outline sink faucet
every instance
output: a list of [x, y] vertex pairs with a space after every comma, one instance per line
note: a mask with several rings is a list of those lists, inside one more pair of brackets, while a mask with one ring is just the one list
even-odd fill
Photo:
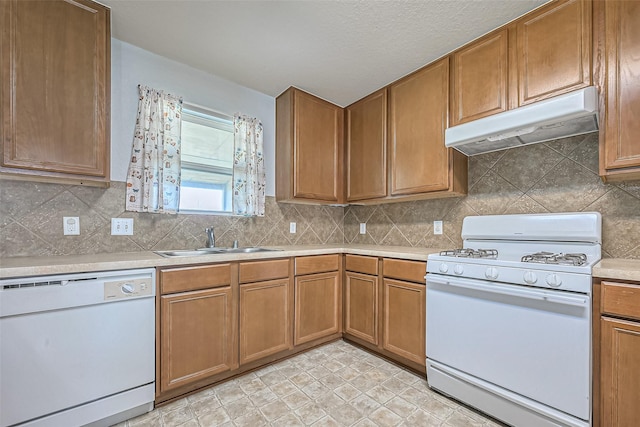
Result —
[[209, 227], [205, 229], [205, 231], [207, 236], [206, 247], [211, 248], [215, 247], [215, 240], [214, 229], [213, 227]]

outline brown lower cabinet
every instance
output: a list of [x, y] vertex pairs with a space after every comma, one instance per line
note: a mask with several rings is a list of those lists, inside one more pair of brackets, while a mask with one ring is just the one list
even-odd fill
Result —
[[378, 277], [373, 275], [354, 272], [350, 271], [346, 271], [344, 288], [345, 296], [345, 307], [344, 330], [345, 334], [354, 336], [367, 342], [377, 346], [378, 342]]
[[380, 260], [376, 257], [352, 255], [345, 255], [345, 280], [344, 289], [345, 297], [344, 334], [346, 338], [399, 362], [417, 371], [424, 372], [425, 368], [426, 314], [426, 287], [424, 281], [426, 270], [426, 262], [411, 261], [385, 258]]
[[230, 286], [206, 290], [180, 293], [161, 297], [162, 335], [162, 354], [171, 355], [162, 359], [160, 385], [161, 390], [167, 391], [198, 380], [236, 368], [237, 362], [234, 357], [233, 344], [234, 338], [232, 293]]
[[[595, 285], [595, 289], [600, 288], [600, 303], [599, 342], [600, 346], [599, 351], [599, 393], [594, 389], [594, 399], [600, 397], [599, 401], [594, 400], [594, 426], [612, 427], [635, 426], [640, 418], [639, 398], [640, 394], [640, 283], [628, 283], [603, 281]], [[597, 378], [598, 366], [594, 362], [594, 378]], [[598, 357], [593, 358], [597, 361]]]
[[295, 305], [294, 344], [297, 345], [340, 332], [341, 294], [339, 272], [331, 272], [295, 277]]
[[231, 265], [227, 263], [213, 266], [183, 267], [159, 270], [159, 346], [158, 353], [159, 379], [158, 394], [169, 393], [179, 388], [197, 383], [220, 373], [232, 371], [238, 367], [237, 344], [237, 313], [231, 277]]
[[295, 298], [294, 345], [298, 346], [305, 343], [329, 337], [338, 338], [342, 331], [341, 323], [342, 311], [342, 291], [340, 283], [340, 255], [327, 255], [300, 257], [295, 258], [295, 285], [294, 292]]
[[425, 346], [426, 285], [385, 278], [383, 282], [383, 329], [382, 348], [416, 363], [421, 366], [426, 366]]
[[424, 372], [425, 310], [424, 262], [407, 261], [366, 256], [331, 254], [280, 259], [158, 268], [157, 329], [157, 377], [156, 404], [165, 403], [194, 391], [343, 336], [380, 354], [418, 371]]
[[289, 278], [240, 285], [240, 365], [245, 364], [271, 355], [292, 348], [291, 332], [290, 287]]

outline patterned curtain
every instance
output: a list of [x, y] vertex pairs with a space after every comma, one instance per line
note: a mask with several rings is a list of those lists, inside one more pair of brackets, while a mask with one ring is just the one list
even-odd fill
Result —
[[263, 149], [263, 129], [262, 124], [258, 119], [236, 114], [234, 118], [234, 153], [233, 176], [233, 213], [238, 215], [253, 216], [265, 216], [265, 187], [266, 181], [264, 168]]
[[126, 211], [163, 213], [177, 213], [179, 205], [180, 171], [180, 147], [182, 99], [144, 86], [139, 86], [139, 102], [132, 151], [127, 180], [126, 203]]

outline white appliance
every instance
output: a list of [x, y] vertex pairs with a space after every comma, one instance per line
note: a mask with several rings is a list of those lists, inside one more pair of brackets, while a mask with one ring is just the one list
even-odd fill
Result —
[[513, 426], [522, 427], [563, 426], [585, 427], [591, 424], [591, 266], [601, 258], [601, 218], [599, 213], [565, 213], [559, 214], [504, 215], [469, 217], [464, 219], [462, 233], [465, 248], [428, 256], [426, 283], [427, 317], [426, 348], [428, 385]]
[[108, 426], [152, 410], [155, 388], [155, 272], [152, 268], [135, 270], [34, 277], [0, 280], [0, 426], [67, 427], [86, 425]]
[[449, 128], [445, 132], [445, 145], [456, 149], [469, 156], [577, 135], [598, 131], [598, 105], [597, 90], [593, 85], [582, 89], [528, 105]]

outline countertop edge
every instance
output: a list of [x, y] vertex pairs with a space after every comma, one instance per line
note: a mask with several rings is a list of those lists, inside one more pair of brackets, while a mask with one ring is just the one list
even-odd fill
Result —
[[635, 259], [604, 258], [595, 265], [592, 270], [592, 275], [594, 279], [625, 280], [640, 282], [640, 260]]
[[20, 257], [0, 259], [0, 279], [5, 279], [34, 276], [66, 274], [140, 268], [148, 268], [206, 264], [213, 263], [284, 258], [299, 256], [319, 255], [336, 253], [405, 259], [419, 261], [426, 261], [429, 254], [439, 252], [437, 248], [419, 248], [388, 246], [362, 245], [315, 245], [313, 246], [267, 246], [271, 249], [279, 249], [277, 251], [235, 254], [216, 254], [191, 257], [184, 257], [166, 258], [149, 251], [145, 252], [112, 253], [88, 255], [49, 256], [41, 257]]

